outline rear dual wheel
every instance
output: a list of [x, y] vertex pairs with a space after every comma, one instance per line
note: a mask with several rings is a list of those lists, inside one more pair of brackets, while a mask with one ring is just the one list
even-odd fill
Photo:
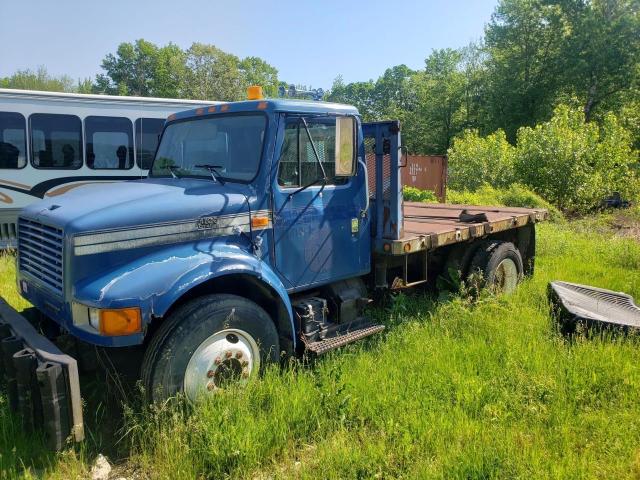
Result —
[[272, 319], [259, 305], [245, 298], [234, 295], [216, 294], [194, 299], [181, 306], [166, 319], [152, 338], [145, 353], [142, 368], [142, 381], [152, 401], [159, 401], [183, 392], [189, 399], [196, 400], [202, 396], [236, 384], [244, 384], [257, 375], [267, 364], [277, 361], [279, 352], [278, 335]]
[[505, 241], [493, 240], [486, 240], [479, 245], [471, 261], [469, 272], [471, 284], [477, 289], [484, 288], [489, 288], [502, 293], [512, 293], [523, 278], [523, 261], [520, 253], [513, 243]]

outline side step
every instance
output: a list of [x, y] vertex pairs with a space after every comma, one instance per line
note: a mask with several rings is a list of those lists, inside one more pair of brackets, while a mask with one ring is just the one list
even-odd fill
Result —
[[376, 324], [370, 322], [364, 319], [360, 319], [353, 322], [342, 325], [338, 325], [327, 334], [327, 337], [322, 340], [306, 344], [306, 349], [317, 355], [321, 355], [330, 351], [383, 331], [385, 327], [384, 325]]

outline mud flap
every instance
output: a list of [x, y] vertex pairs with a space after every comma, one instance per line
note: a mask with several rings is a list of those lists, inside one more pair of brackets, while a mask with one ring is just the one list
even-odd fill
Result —
[[77, 362], [74, 358], [61, 352], [51, 341], [37, 332], [33, 325], [0, 298], [0, 372], [5, 382], [9, 405], [12, 411], [20, 413], [25, 429], [30, 430], [43, 429], [47, 437], [50, 447], [55, 450], [61, 450], [69, 439], [81, 442], [84, 438], [84, 432]]

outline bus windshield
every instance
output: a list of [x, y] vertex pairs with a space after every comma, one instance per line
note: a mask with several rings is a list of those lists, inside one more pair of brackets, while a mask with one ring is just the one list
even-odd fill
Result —
[[262, 114], [243, 115], [231, 115], [189, 119], [170, 124], [165, 128], [149, 177], [202, 177], [211, 178], [211, 171], [209, 167], [215, 167], [215, 175], [226, 181], [248, 182], [254, 178], [259, 166], [266, 127], [266, 116]]

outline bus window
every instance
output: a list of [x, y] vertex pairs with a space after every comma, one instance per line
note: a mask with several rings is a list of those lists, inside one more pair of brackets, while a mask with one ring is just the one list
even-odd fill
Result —
[[135, 122], [137, 163], [139, 167], [144, 170], [150, 170], [158, 143], [158, 137], [161, 132], [165, 122], [165, 119], [149, 118], [138, 118]]
[[94, 169], [129, 169], [133, 167], [133, 130], [131, 121], [126, 117], [87, 116], [85, 120], [85, 126], [87, 161], [87, 167]]
[[23, 168], [26, 164], [26, 124], [24, 116], [19, 113], [11, 112], [0, 112], [0, 168], [9, 169], [16, 169]]
[[32, 160], [33, 166], [37, 168], [76, 169], [81, 167], [82, 163], [81, 121], [77, 116], [58, 114], [34, 114], [29, 117], [30, 125]]

